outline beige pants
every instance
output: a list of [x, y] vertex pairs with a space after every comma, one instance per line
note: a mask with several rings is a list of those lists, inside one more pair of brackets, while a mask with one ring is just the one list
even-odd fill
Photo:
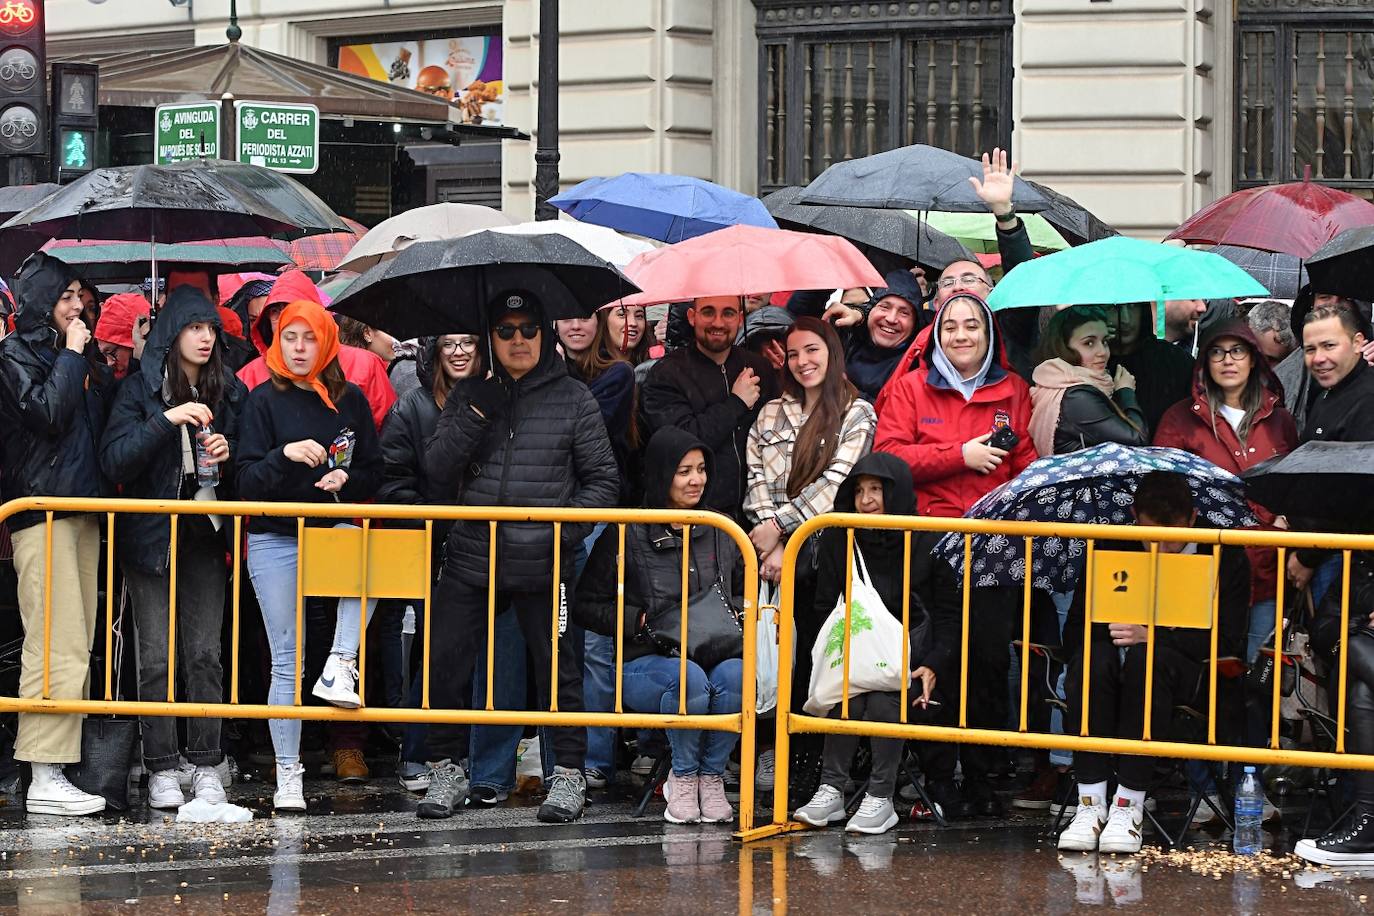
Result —
[[[50, 647], [49, 697], [56, 700], [83, 699], [87, 697], [90, 653], [96, 623], [98, 568], [100, 552], [99, 526], [95, 516], [86, 515], [56, 519], [52, 524], [51, 642]], [[18, 600], [24, 632], [19, 696], [33, 699], [43, 694], [45, 526], [41, 523], [14, 533], [12, 537], [18, 584]], [[20, 713], [15, 758], [27, 762], [78, 763], [81, 755], [81, 716], [38, 713]]]

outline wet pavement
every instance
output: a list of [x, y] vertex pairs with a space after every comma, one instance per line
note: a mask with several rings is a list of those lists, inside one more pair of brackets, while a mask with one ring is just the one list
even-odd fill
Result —
[[[658, 800], [644, 819], [632, 818], [630, 801], [601, 794], [581, 823], [564, 826], [539, 825], [529, 799], [514, 798], [512, 807], [466, 811], [449, 821], [419, 821], [413, 814], [416, 799], [387, 776], [364, 787], [344, 787], [325, 781], [307, 783], [312, 815], [270, 818], [270, 790], [258, 782], [233, 787], [230, 798], [255, 810], [256, 821], [240, 825], [176, 825], [171, 816], [139, 806], [125, 819], [24, 817], [13, 803], [0, 808], [0, 908], [30, 914], [135, 912], [312, 914], [621, 912], [862, 913], [899, 910], [948, 913], [1071, 913], [1127, 906], [1135, 912], [1305, 913], [1363, 912], [1374, 895], [1374, 871], [1356, 874], [1305, 868], [1283, 854], [1294, 837], [1283, 830], [1268, 837], [1278, 852], [1236, 868], [1223, 836], [1196, 831], [1188, 837], [1194, 848], [1169, 856], [1151, 847], [1140, 857], [1059, 856], [1046, 834], [1047, 819], [1034, 816], [948, 828], [907, 822], [883, 837], [847, 837], [837, 829], [796, 834], [741, 847], [723, 827], [665, 825]], [[1288, 816], [1294, 830], [1303, 823], [1300, 811]]]

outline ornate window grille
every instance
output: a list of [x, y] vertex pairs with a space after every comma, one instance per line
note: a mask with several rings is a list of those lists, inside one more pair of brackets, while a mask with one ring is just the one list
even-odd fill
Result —
[[972, 156], [1011, 142], [1011, 50], [1012, 0], [921, 0], [917, 2], [801, 2], [797, 0], [755, 0], [760, 48], [760, 187], [763, 192], [810, 181], [832, 163], [914, 143], [934, 145]]

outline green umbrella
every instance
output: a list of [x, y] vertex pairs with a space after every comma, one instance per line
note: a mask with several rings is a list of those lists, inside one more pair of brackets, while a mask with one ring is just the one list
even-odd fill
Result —
[[158, 265], [184, 265], [214, 271], [260, 271], [273, 272], [292, 263], [285, 244], [265, 237], [246, 237], [179, 243], [160, 243], [155, 246], [143, 241], [53, 239], [41, 248], [65, 263], [78, 267], [82, 276], [93, 281], [141, 279], [149, 275], [151, 264], [155, 258]]
[[[940, 211], [916, 211], [908, 210], [907, 213], [925, 222], [931, 227], [958, 240], [975, 253], [993, 254], [998, 252], [995, 217], [990, 213], [959, 213]], [[1051, 253], [1070, 247], [1069, 242], [1048, 222], [1040, 214], [1020, 214], [1033, 248], [1038, 253]]]
[[[1009, 273], [994, 289], [987, 300], [994, 311], [1022, 307], [1081, 304], [1121, 304], [1182, 299], [1217, 299], [1268, 295], [1263, 286], [1230, 261], [1213, 253], [1117, 236], [1071, 248], [1024, 263]], [[1163, 308], [1156, 309], [1156, 333], [1163, 334]]]

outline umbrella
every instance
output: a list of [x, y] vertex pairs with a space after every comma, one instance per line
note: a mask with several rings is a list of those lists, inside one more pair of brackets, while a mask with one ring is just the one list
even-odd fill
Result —
[[625, 270], [644, 293], [624, 297], [625, 304], [646, 305], [680, 301], [709, 296], [738, 296], [802, 289], [824, 289], [885, 286], [885, 280], [848, 240], [833, 236], [739, 225], [640, 255]]
[[1167, 238], [1198, 244], [1226, 244], [1286, 253], [1307, 258], [1346, 229], [1374, 225], [1374, 204], [1346, 192], [1310, 182], [1310, 173], [1300, 182], [1249, 188], [1229, 194], [1194, 214]]
[[[1244, 271], [1221, 256], [1207, 252], [1116, 236], [1044, 256], [1017, 267], [995, 286], [987, 301], [994, 311], [1016, 307], [1082, 304], [1117, 304], [1184, 299], [1232, 298], [1269, 295], [1263, 286]], [[1157, 322], [1163, 324], [1163, 308], [1157, 310]]]
[[54, 183], [41, 183], [29, 185], [16, 185], [0, 188], [0, 221], [7, 221], [18, 213], [30, 208], [57, 191], [60, 186]]
[[479, 205], [455, 203], [440, 203], [406, 211], [385, 220], [366, 232], [337, 268], [350, 271], [363, 272], [380, 262], [391, 258], [415, 242], [455, 239], [475, 231], [508, 225], [514, 222], [499, 210]]
[[758, 199], [701, 179], [681, 175], [628, 172], [617, 176], [588, 179], [550, 199], [550, 203], [577, 219], [664, 242], [677, 242], [739, 224], [776, 229], [777, 223]]
[[1045, 185], [1026, 178], [1027, 184], [1044, 196], [1050, 206], [1039, 214], [1074, 246], [1118, 235], [1119, 232], [1069, 197]]
[[[803, 189], [799, 201], [805, 204], [833, 205], [893, 209], [983, 213], [987, 205], [976, 195], [968, 178], [984, 178], [982, 163], [939, 148], [917, 144], [833, 164]], [[1047, 209], [1050, 203], [1023, 179], [1017, 177], [1014, 184], [1013, 203], [1020, 212], [1037, 212]]]
[[547, 319], [588, 317], [600, 306], [639, 288], [614, 266], [568, 238], [557, 234], [529, 235], [481, 231], [459, 239], [414, 243], [390, 260], [375, 265], [350, 284], [342, 296], [333, 303], [333, 309], [401, 339], [447, 333], [480, 333], [486, 324], [484, 308], [494, 296], [511, 289], [529, 290], [543, 303]]
[[932, 226], [929, 222], [900, 212], [848, 207], [807, 205], [798, 202], [802, 189], [794, 186], [772, 192], [762, 202], [783, 229], [817, 232], [839, 236], [853, 242], [880, 272], [908, 268], [917, 263], [939, 272], [952, 262], [972, 259], [973, 253], [958, 240]]
[[1288, 454], [1270, 459], [1247, 470], [1242, 475], [1251, 499], [1276, 513], [1327, 520], [1365, 522], [1374, 511], [1374, 443], [1313, 441], [1302, 445]]
[[1308, 274], [1299, 257], [1291, 254], [1227, 245], [1217, 245], [1210, 250], [1234, 263], [1264, 286], [1271, 297], [1290, 300], [1296, 298], [1301, 287], [1308, 284]]
[[331, 301], [340, 298], [343, 293], [360, 274], [350, 271], [339, 271], [334, 273], [328, 278], [316, 284], [323, 297]]
[[359, 236], [352, 231], [342, 231], [306, 236], [290, 242], [290, 260], [297, 266], [304, 270], [333, 271], [344, 260], [359, 240]]
[[1344, 296], [1367, 301], [1374, 298], [1374, 227], [1360, 227], [1345, 231], [1319, 249], [1308, 258], [1305, 265], [1314, 290], [1324, 293]]
[[[1199, 516], [1209, 526], [1226, 529], [1259, 525], [1250, 508], [1240, 478], [1198, 456], [1177, 449], [1158, 447], [1129, 447], [1112, 443], [1036, 460], [1013, 479], [986, 494], [971, 507], [965, 517], [1019, 522], [1130, 525], [1135, 489], [1141, 477], [1150, 472], [1167, 471], [1185, 475]], [[1033, 541], [1032, 584], [1037, 589], [1069, 593], [1079, 586], [1084, 571], [1085, 541], [1056, 536], [1039, 537]], [[981, 533], [972, 537], [971, 581], [975, 587], [1008, 586], [1025, 580], [1024, 538]], [[957, 569], [963, 569], [963, 534], [949, 533], [938, 542], [934, 551]]]
[[139, 280], [149, 276], [150, 266], [155, 257], [160, 266], [185, 265], [211, 270], [274, 272], [292, 263], [283, 243], [259, 236], [254, 237], [165, 244], [154, 246], [147, 242], [94, 240], [53, 239], [41, 248], [65, 263], [78, 267], [83, 278], [94, 281]]
[[[990, 212], [974, 213], [932, 211], [925, 213], [918, 211], [908, 211], [914, 215], [920, 213], [931, 226], [951, 236], [974, 252], [981, 254], [1000, 253], [996, 228], [996, 219]], [[1033, 249], [1039, 253], [1050, 253], [1070, 247], [1068, 241], [1040, 214], [1025, 214], [1021, 217]]]
[[571, 239], [599, 257], [622, 269], [637, 255], [654, 250], [655, 246], [649, 242], [624, 235], [611, 229], [593, 224], [560, 219], [528, 222], [507, 226], [495, 227], [493, 231], [522, 235], [538, 235], [557, 234]]

